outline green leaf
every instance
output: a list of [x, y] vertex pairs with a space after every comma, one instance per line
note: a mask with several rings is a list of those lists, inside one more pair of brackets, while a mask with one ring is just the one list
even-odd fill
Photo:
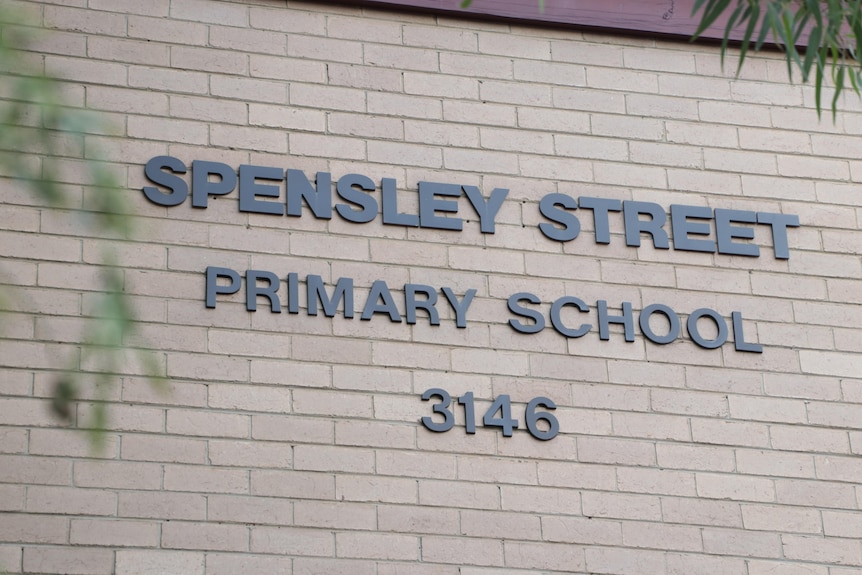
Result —
[[731, 0], [710, 0], [706, 7], [701, 21], [697, 29], [693, 35], [693, 39], [698, 38], [707, 28], [713, 24], [716, 20], [726, 9], [729, 5]]
[[832, 108], [833, 124], [836, 120], [837, 106], [837, 102], [843, 87], [846, 69], [844, 65], [840, 64], [837, 76], [835, 80], [835, 84], [834, 93], [832, 101]]

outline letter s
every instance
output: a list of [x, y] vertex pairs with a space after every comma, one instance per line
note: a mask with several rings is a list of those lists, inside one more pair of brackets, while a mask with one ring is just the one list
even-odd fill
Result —
[[509, 297], [508, 302], [508, 307], [510, 311], [520, 316], [532, 319], [534, 324], [527, 324], [515, 319], [510, 319], [508, 324], [517, 331], [523, 333], [531, 334], [540, 332], [545, 326], [545, 322], [541, 313], [535, 310], [523, 307], [519, 302], [524, 301], [534, 304], [538, 304], [542, 301], [535, 295], [528, 292], [519, 292]]
[[[177, 158], [169, 156], [158, 156], [149, 160], [145, 166], [145, 175], [153, 183], [169, 188], [172, 192], [166, 193], [155, 187], [145, 186], [142, 190], [147, 199], [156, 204], [169, 207], [181, 204], [188, 195], [188, 187], [186, 182], [172, 173], [186, 174], [187, 169], [185, 165]], [[165, 168], [170, 169], [173, 173], [164, 172]]]

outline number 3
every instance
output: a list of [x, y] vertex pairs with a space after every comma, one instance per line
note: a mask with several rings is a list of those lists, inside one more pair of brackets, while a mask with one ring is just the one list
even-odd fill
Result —
[[441, 399], [440, 403], [433, 405], [432, 412], [443, 414], [444, 418], [443, 422], [439, 423], [434, 422], [432, 417], [426, 416], [422, 417], [421, 421], [425, 427], [434, 432], [445, 432], [450, 430], [454, 425], [454, 415], [448, 408], [451, 403], [451, 396], [447, 391], [437, 388], [431, 388], [424, 392], [420, 399], [427, 401], [436, 396]]

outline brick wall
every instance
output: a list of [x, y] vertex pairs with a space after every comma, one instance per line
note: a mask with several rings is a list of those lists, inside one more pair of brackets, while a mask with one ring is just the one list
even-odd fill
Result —
[[[464, 575], [546, 573], [788, 575], [848, 575], [862, 571], [862, 231], [862, 105], [851, 95], [835, 120], [816, 120], [813, 88], [789, 83], [783, 62], [774, 55], [749, 57], [739, 79], [721, 71], [719, 51], [709, 46], [296, 2], [191, 0], [61, 0], [13, 4], [47, 29], [32, 48], [32, 63], [62, 77], [68, 101], [105, 119], [62, 139], [62, 157], [40, 158], [37, 149], [22, 149], [20, 159], [58, 169], [69, 208], [47, 209], [3, 175], [0, 248], [4, 303], [0, 339], [0, 569], [10, 573]], [[396, 180], [400, 211], [415, 214], [420, 180], [508, 190], [492, 234], [483, 234], [466, 196], [458, 202], [463, 231], [351, 223], [342, 218], [282, 217], [238, 211], [237, 193], [210, 200], [207, 209], [160, 206], [144, 198], [144, 163], [159, 155], [238, 166], [248, 164], [371, 178]], [[788, 229], [790, 259], [776, 259], [767, 228], [756, 226], [760, 258], [697, 252], [626, 246], [621, 214], [611, 214], [609, 244], [597, 244], [590, 210], [578, 209], [582, 236], [564, 244], [541, 234], [539, 201], [550, 193], [798, 215], [801, 227]], [[140, 325], [119, 365], [101, 387], [86, 385], [74, 417], [82, 428], [97, 401], [108, 401], [110, 421], [98, 454], [82, 430], [58, 423], [47, 411], [54, 381], [69, 365], [95, 375], [101, 359], [82, 350], [82, 335], [100, 313], [100, 253], [113, 247]], [[419, 310], [416, 323], [306, 313], [305, 279], [319, 275], [330, 294], [338, 278], [353, 278], [358, 317], [375, 280], [386, 281], [403, 316], [405, 283], [450, 288], [459, 298], [476, 289], [463, 330], [439, 290], [440, 326]], [[285, 306], [289, 272], [300, 277], [300, 314], [272, 314], [264, 298], [249, 313], [243, 289], [204, 307], [206, 267], [274, 271]], [[135, 235], [126, 241], [92, 229], [86, 214], [102, 191], [89, 189], [83, 161], [100, 158], [124, 184]], [[565, 322], [595, 325], [583, 338], [566, 338], [549, 327], [537, 334], [518, 333], [508, 323], [507, 297], [523, 290], [537, 295], [546, 322], [551, 302], [564, 295], [583, 299], [589, 313], [566, 307]], [[762, 353], [697, 347], [688, 335], [684, 319], [699, 307], [742, 312], [746, 341], [762, 344]], [[669, 346], [652, 343], [637, 329], [637, 312], [659, 302], [681, 314], [683, 335]], [[554, 400], [561, 434], [541, 443], [524, 430], [524, 405], [539, 395]], [[418, 422], [440, 399], [420, 400], [429, 387], [450, 392], [457, 425], [435, 434]], [[621, 325], [612, 325], [607, 342], [598, 335], [597, 300], [606, 300], [613, 316], [629, 301], [635, 310], [635, 341], [626, 342]], [[480, 417], [495, 398], [508, 393], [521, 426], [508, 438]], [[465, 434], [464, 411], [454, 399], [475, 394], [477, 433]], [[142, 354], [167, 383], [161, 392], [150, 385]]]

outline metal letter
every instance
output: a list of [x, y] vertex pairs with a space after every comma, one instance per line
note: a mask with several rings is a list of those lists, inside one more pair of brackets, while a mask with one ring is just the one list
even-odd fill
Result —
[[256, 179], [261, 179], [280, 182], [284, 180], [284, 172], [279, 168], [248, 165], [241, 165], [239, 169], [239, 211], [244, 212], [251, 212], [278, 215], [284, 215], [284, 204], [257, 200], [255, 196], [261, 196], [278, 198], [282, 190], [277, 186], [257, 184]]
[[[670, 308], [662, 304], [653, 304], [644, 308], [641, 313], [639, 319], [640, 329], [649, 340], [661, 345], [668, 344], [676, 340], [680, 332], [680, 321], [678, 315]], [[669, 325], [669, 330], [667, 334], [663, 336], [657, 335], [651, 328], [649, 323], [651, 315], [655, 313], [661, 313], [668, 319]]]
[[[208, 196], [213, 195], [226, 195], [235, 189], [237, 182], [237, 177], [234, 169], [224, 163], [195, 160], [192, 164], [192, 207], [207, 208]], [[210, 181], [211, 174], [219, 177], [219, 181]]]
[[[440, 325], [439, 315], [435, 307], [438, 297], [434, 288], [430, 286], [417, 284], [405, 284], [406, 324], [416, 324], [417, 320], [416, 309], [423, 309], [428, 313], [431, 325]], [[425, 300], [419, 301], [415, 298], [417, 293], [421, 293], [425, 296]]]
[[338, 179], [336, 186], [336, 192], [343, 199], [361, 208], [362, 209], [354, 209], [345, 204], [336, 204], [336, 210], [343, 219], [355, 223], [366, 223], [371, 221], [377, 216], [378, 206], [376, 199], [365, 192], [371, 192], [375, 190], [374, 182], [366, 176], [359, 174], [347, 174]]
[[[728, 328], [724, 319], [716, 311], [706, 308], [700, 308], [691, 313], [687, 321], [687, 327], [689, 334], [694, 342], [701, 347], [708, 349], [714, 349], [719, 347], [727, 341], [728, 333]], [[714, 340], [708, 340], [702, 337], [698, 331], [697, 322], [703, 316], [709, 317], [714, 321], [719, 332]]]
[[[361, 316], [361, 320], [370, 320], [375, 313], [384, 313], [389, 315], [390, 321], [395, 322], [401, 322], [401, 316], [398, 311], [395, 303], [387, 284], [382, 280], [376, 280], [372, 285], [370, 292]], [[381, 299], [383, 303], [378, 303]]]
[[318, 313], [318, 299], [323, 307], [325, 317], [335, 317], [339, 301], [343, 301], [343, 314], [345, 318], [354, 318], [353, 278], [339, 278], [335, 287], [332, 298], [328, 298], [321, 276], [317, 275], [308, 275], [306, 279], [307, 295], [307, 314], [315, 317]]
[[315, 187], [313, 187], [308, 179], [301, 170], [287, 169], [287, 216], [302, 216], [302, 205], [303, 199], [310, 208], [316, 219], [332, 219], [331, 176], [326, 172], [318, 172], [316, 176]]
[[732, 321], [734, 336], [735, 349], [738, 351], [743, 351], [757, 353], [762, 353], [762, 345], [744, 341], [743, 322], [741, 312], [735, 311], [732, 314]]
[[552, 221], [563, 225], [562, 229], [547, 223], [540, 223], [538, 227], [545, 236], [556, 241], [565, 242], [575, 239], [580, 231], [580, 222], [574, 214], [561, 210], [557, 206], [568, 209], [578, 209], [577, 201], [570, 196], [560, 193], [554, 193], [544, 196], [540, 201], [539, 208], [542, 215]]
[[416, 214], [406, 214], [398, 213], [397, 202], [397, 191], [396, 180], [391, 178], [383, 178], [381, 182], [383, 213], [383, 223], [389, 225], [398, 225], [412, 227], [419, 227], [419, 216]]
[[757, 223], [757, 214], [751, 211], [720, 209], [715, 209], [716, 232], [718, 244], [718, 253], [725, 254], [757, 257], [761, 254], [757, 245], [732, 242], [733, 238], [754, 239], [754, 227], [731, 226], [731, 222]]
[[535, 324], [525, 324], [518, 320], [511, 318], [508, 322], [510, 326], [519, 332], [528, 334], [537, 333], [544, 329], [545, 325], [545, 320], [540, 312], [518, 305], [521, 300], [538, 305], [542, 301], [534, 294], [527, 292], [519, 292], [509, 297], [507, 302], [509, 310], [517, 315], [529, 318], [533, 320]]
[[[246, 303], [248, 311], [256, 311], [256, 301], [258, 296], [262, 295], [268, 298], [272, 313], [281, 313], [281, 308], [277, 293], [280, 286], [280, 279], [273, 273], [268, 271], [252, 270], [247, 270], [246, 275]], [[267, 287], [258, 287], [257, 282], [258, 279], [268, 280]]]
[[[650, 202], [630, 201], [623, 201], [626, 244], [630, 246], [639, 247], [641, 243], [640, 236], [642, 232], [650, 233], [655, 248], [662, 249], [669, 249], [669, 245], [667, 233], [663, 228], [667, 218], [663, 208], [658, 204]], [[638, 217], [642, 214], [650, 215], [651, 220], [642, 220]]]
[[461, 185], [474, 209], [479, 217], [480, 223], [480, 231], [483, 233], [495, 233], [495, 218], [502, 204], [508, 193], [509, 189], [496, 188], [492, 191], [491, 195], [486, 202], [477, 186]]
[[419, 206], [420, 226], [438, 229], [462, 231], [462, 218], [450, 218], [437, 216], [436, 212], [458, 213], [458, 201], [440, 199], [436, 196], [460, 197], [462, 193], [461, 185], [427, 182], [418, 183], [419, 195]]
[[[212, 266], [208, 266], [206, 269], [205, 303], [207, 308], [216, 308], [216, 294], [233, 294], [238, 292], [241, 286], [241, 279], [239, 274], [232, 269]], [[221, 286], [217, 284], [218, 278], [230, 278], [230, 284]]]
[[578, 200], [578, 203], [582, 209], [592, 209], [594, 216], [594, 223], [596, 243], [603, 244], [610, 244], [609, 216], [609, 211], [617, 212], [621, 211], [621, 202], [618, 200], [580, 196]]
[[787, 227], [800, 227], [798, 215], [759, 212], [757, 215], [757, 223], [770, 224], [772, 230], [775, 259], [788, 259], [790, 258], [787, 236]]
[[710, 252], [715, 252], [716, 246], [714, 241], [705, 239], [691, 239], [688, 234], [704, 236], [709, 236], [711, 232], [710, 224], [703, 222], [693, 222], [688, 220], [689, 217], [704, 220], [712, 220], [712, 209], [704, 206], [677, 205], [670, 205], [674, 249], [689, 251]]
[[609, 316], [607, 302], [599, 299], [597, 303], [598, 311], [599, 331], [601, 340], [609, 340], [609, 324], [614, 323], [624, 325], [625, 335], [625, 341], [632, 343], [635, 339], [632, 306], [631, 302], [622, 302], [622, 306], [623, 316]]
[[585, 302], [578, 298], [573, 296], [563, 296], [555, 301], [551, 306], [550, 315], [553, 327], [560, 333], [567, 337], [574, 338], [578, 338], [588, 333], [592, 326], [591, 324], [583, 323], [577, 330], [569, 328], [563, 324], [560, 313], [564, 305], [572, 305], [578, 308], [582, 312], [588, 312], [589, 308]]
[[477, 293], [475, 289], [468, 289], [460, 303], [457, 297], [451, 289], [447, 287], [441, 288], [449, 303], [456, 315], [456, 327], [461, 328], [466, 328], [466, 313], [476, 293]]
[[166, 168], [175, 173], [186, 174], [186, 167], [179, 159], [169, 156], [158, 156], [149, 160], [145, 166], [145, 176], [152, 182], [170, 189], [171, 193], [167, 194], [152, 186], [144, 186], [142, 190], [146, 198], [152, 202], [162, 206], [171, 207], [182, 203], [188, 195], [188, 187], [185, 181], [177, 176], [161, 171]]

